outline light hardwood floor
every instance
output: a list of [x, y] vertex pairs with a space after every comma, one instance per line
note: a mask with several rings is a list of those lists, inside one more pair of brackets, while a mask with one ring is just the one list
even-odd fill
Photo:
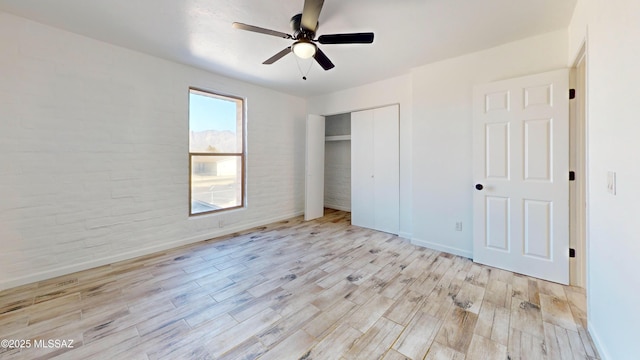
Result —
[[[327, 217], [307, 223], [297, 218], [225, 237], [0, 292], [0, 339], [30, 340], [32, 348], [0, 349], [1, 359], [306, 359], [598, 359], [586, 329], [585, 295], [583, 289], [564, 286], [473, 263], [468, 259], [414, 246], [400, 237], [351, 226], [349, 213], [327, 210]], [[33, 348], [38, 340], [73, 340], [72, 347]]]

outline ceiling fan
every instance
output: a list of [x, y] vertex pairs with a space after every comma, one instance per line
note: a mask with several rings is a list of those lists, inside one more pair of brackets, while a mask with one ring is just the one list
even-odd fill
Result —
[[244, 30], [270, 35], [292, 40], [295, 40], [294, 43], [263, 62], [263, 64], [272, 64], [291, 52], [303, 59], [307, 59], [313, 57], [324, 70], [330, 70], [335, 66], [322, 50], [317, 47], [316, 42], [322, 44], [341, 44], [372, 43], [375, 35], [371, 32], [363, 33], [349, 33], [322, 35], [314, 39], [319, 24], [318, 19], [323, 6], [324, 0], [305, 0], [303, 10], [301, 14], [297, 14], [292, 17], [290, 23], [293, 31], [293, 35], [281, 32], [236, 22], [232, 24], [233, 28]]

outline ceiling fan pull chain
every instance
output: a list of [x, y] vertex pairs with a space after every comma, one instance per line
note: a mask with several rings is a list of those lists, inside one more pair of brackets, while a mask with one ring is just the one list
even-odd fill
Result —
[[299, 70], [302, 76], [303, 81], [304, 80], [307, 80], [307, 77], [306, 77], [310, 71], [312, 63], [312, 61], [308, 60], [304, 60], [307, 61], [308, 61], [309, 65], [306, 72], [303, 72], [303, 71], [300, 65], [300, 61], [303, 60], [296, 57], [296, 63]]

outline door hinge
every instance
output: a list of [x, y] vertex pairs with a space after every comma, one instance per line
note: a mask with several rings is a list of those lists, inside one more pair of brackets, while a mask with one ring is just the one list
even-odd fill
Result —
[[575, 181], [575, 173], [574, 171], [570, 171], [569, 174], [569, 181]]
[[570, 99], [575, 99], [576, 94], [576, 90], [574, 89], [569, 89], [569, 99], [572, 100]]
[[575, 249], [571, 248], [569, 250], [569, 257], [571, 258], [575, 258], [576, 256], [576, 254]]

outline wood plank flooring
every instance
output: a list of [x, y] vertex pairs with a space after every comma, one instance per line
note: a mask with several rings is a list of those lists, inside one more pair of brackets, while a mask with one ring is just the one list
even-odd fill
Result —
[[305, 223], [300, 217], [232, 235], [0, 292], [0, 339], [21, 340], [31, 348], [0, 348], [0, 358], [5, 359], [314, 359], [598, 359], [597, 354], [586, 330], [586, 303], [583, 289], [564, 286], [473, 263], [468, 259], [414, 246], [398, 237], [350, 225], [350, 213], [328, 210], [325, 218]]

